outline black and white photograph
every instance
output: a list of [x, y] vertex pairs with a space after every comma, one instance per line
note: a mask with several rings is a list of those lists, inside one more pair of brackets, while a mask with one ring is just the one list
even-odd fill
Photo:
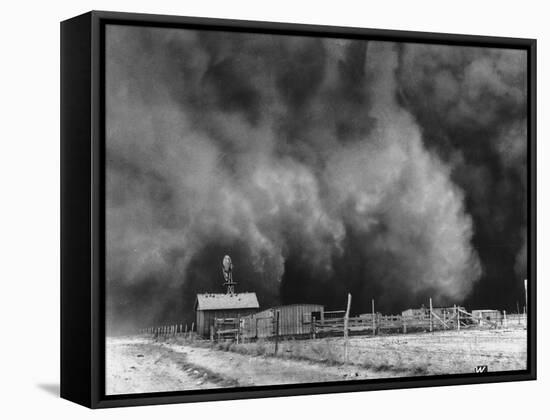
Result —
[[545, 2], [403, 0], [362, 2], [218, 0], [81, 0], [77, 2], [6, 2], [2, 32], [2, 239], [1, 417], [7, 419], [104, 420], [292, 420], [435, 420], [539, 420], [550, 396], [550, 313], [545, 306], [550, 294], [550, 258], [545, 258], [550, 236], [550, 119], [550, 27]]
[[528, 170], [528, 58], [526, 49], [330, 36], [112, 23], [105, 26], [105, 396], [342, 382], [528, 371], [528, 299], [529, 277]]

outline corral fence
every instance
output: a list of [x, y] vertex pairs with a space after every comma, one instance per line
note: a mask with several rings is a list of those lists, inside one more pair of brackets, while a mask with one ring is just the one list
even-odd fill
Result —
[[137, 331], [138, 334], [145, 335], [153, 336], [155, 338], [159, 337], [180, 336], [184, 336], [185, 338], [189, 338], [196, 335], [195, 328], [195, 324], [194, 321], [188, 329], [188, 324], [183, 324], [183, 323], [163, 325], [151, 327], [142, 328]]
[[[259, 339], [308, 338], [317, 338], [358, 335], [370, 335], [421, 332], [429, 332], [449, 330], [474, 329], [496, 329], [520, 327], [525, 327], [527, 322], [526, 314], [508, 314], [504, 311], [486, 311], [491, 312], [490, 316], [481, 311], [468, 312], [463, 307], [455, 306], [447, 308], [427, 308], [424, 313], [411, 315], [385, 315], [378, 313], [361, 314], [353, 317], [346, 315], [346, 311], [326, 311], [321, 319], [303, 317], [300, 327], [296, 327], [296, 320], [289, 320], [277, 318], [278, 313], [274, 312], [269, 316], [263, 316], [259, 317], [252, 315], [240, 318], [216, 318], [211, 329], [210, 339], [219, 341], [230, 339], [239, 342], [251, 341]], [[496, 312], [500, 315], [494, 316]]]
[[[527, 315], [514, 313], [508, 314], [504, 311], [501, 317], [495, 320], [486, 319], [481, 315], [477, 315], [467, 312], [462, 309], [457, 309], [455, 313], [433, 314], [406, 316], [400, 315], [364, 314], [348, 318], [347, 332], [351, 335], [359, 335], [391, 333], [406, 333], [422, 331], [456, 330], [479, 327], [487, 329], [526, 327], [527, 323]], [[286, 329], [280, 320], [278, 329], [275, 316], [263, 317], [250, 316], [241, 318], [216, 318], [210, 334], [210, 340], [249, 340], [261, 338], [273, 339], [277, 335], [282, 338], [289, 336], [309, 338], [318, 338], [330, 336], [340, 336], [344, 335], [345, 316], [336, 317], [332, 316], [326, 317], [326, 311], [324, 319], [302, 320], [301, 334], [284, 334], [281, 330], [293, 330], [289, 324]], [[186, 324], [178, 324], [164, 325], [139, 329], [136, 333], [151, 335], [155, 337], [178, 336], [191, 337], [194, 333], [194, 322], [190, 325]]]
[[[527, 326], [527, 317], [525, 313], [508, 314], [504, 311], [476, 310], [469, 312], [462, 307], [433, 308], [431, 298], [429, 302], [429, 308], [416, 310], [411, 314], [387, 315], [375, 312], [373, 300], [372, 305], [372, 312], [358, 315], [353, 317], [349, 316], [352, 296], [348, 295], [347, 310], [335, 311], [313, 311], [300, 313], [295, 310], [281, 316], [281, 310], [268, 310], [243, 317], [225, 318], [215, 318], [210, 328], [210, 341], [234, 340], [238, 343], [265, 339], [275, 341], [276, 352], [279, 340], [290, 338], [318, 338], [343, 336], [345, 340], [345, 349], [347, 349], [347, 338], [351, 335], [371, 335], [422, 332], [431, 332], [443, 330], [484, 329], [523, 328]], [[140, 329], [137, 333], [158, 337], [180, 336], [191, 338], [196, 336], [194, 321], [190, 327], [183, 323], [151, 327]]]

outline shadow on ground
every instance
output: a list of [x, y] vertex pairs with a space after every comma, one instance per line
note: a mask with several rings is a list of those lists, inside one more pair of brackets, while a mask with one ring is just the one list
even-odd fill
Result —
[[50, 395], [58, 397], [60, 394], [60, 385], [57, 383], [49, 383], [45, 384], [37, 384], [37, 387]]

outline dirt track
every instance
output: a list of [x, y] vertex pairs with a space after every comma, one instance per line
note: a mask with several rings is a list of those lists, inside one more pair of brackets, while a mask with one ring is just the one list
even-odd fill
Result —
[[174, 352], [160, 345], [148, 344], [146, 340], [134, 338], [122, 338], [120, 339], [108, 339], [106, 351], [106, 391], [107, 395], [146, 392], [157, 392], [187, 389], [197, 389], [212, 388], [216, 386], [228, 386], [217, 378], [208, 378], [208, 374], [194, 369], [186, 363], [185, 356]]
[[108, 338], [106, 353], [106, 391], [107, 395], [142, 392], [154, 392], [242, 386], [324, 382], [397, 376], [396, 372], [372, 371], [356, 366], [331, 366], [324, 363], [276, 358], [268, 356], [251, 356], [199, 347], [153, 341], [143, 338]]

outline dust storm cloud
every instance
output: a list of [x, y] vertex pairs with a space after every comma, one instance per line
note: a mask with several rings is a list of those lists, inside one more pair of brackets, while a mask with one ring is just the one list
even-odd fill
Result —
[[[192, 319], [192, 308], [196, 292], [223, 291], [220, 264], [224, 254], [232, 255], [237, 291], [255, 291], [263, 308], [277, 303], [314, 302], [340, 309], [348, 291], [354, 295], [353, 311], [367, 311], [374, 296], [380, 310], [395, 311], [423, 303], [430, 295], [438, 303], [482, 302], [496, 283], [512, 292], [525, 270], [526, 63], [523, 52], [302, 37], [108, 25], [106, 33], [106, 260], [107, 322], [111, 332], [131, 326]], [[485, 303], [503, 306], [515, 304], [515, 296], [498, 295]], [[511, 257], [505, 273], [499, 263], [503, 255]]]

